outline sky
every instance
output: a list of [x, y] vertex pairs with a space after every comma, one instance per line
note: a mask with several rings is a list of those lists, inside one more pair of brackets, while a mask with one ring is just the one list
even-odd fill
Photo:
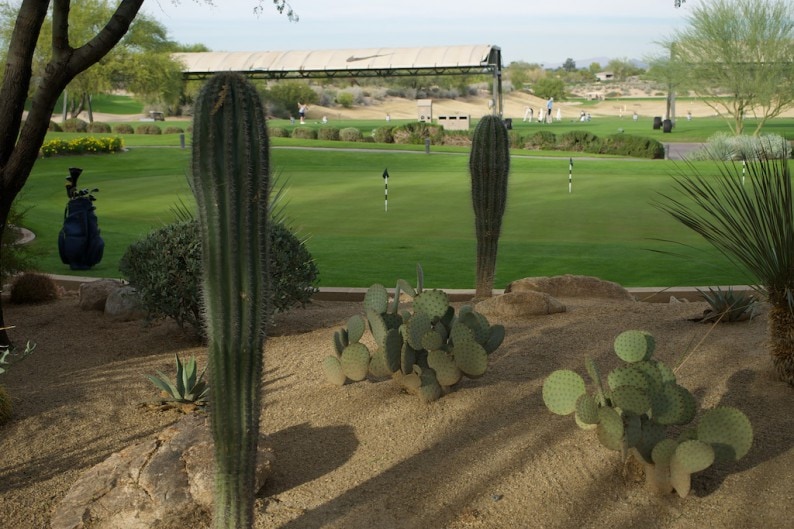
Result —
[[479, 44], [495, 45], [501, 47], [503, 64], [521, 61], [549, 66], [561, 64], [568, 58], [580, 61], [599, 57], [642, 60], [663, 51], [658, 43], [670, 36], [676, 29], [685, 27], [693, 8], [704, 0], [689, 0], [679, 8], [674, 8], [674, 0], [485, 0], [366, 0], [347, 2], [328, 0], [289, 0], [299, 18], [299, 22], [290, 22], [285, 15], [279, 15], [270, 0], [261, 0], [262, 13], [254, 14], [258, 0], [146, 0], [143, 11], [167, 27], [170, 39], [183, 44], [204, 44], [214, 51], [271, 51], [430, 46]]

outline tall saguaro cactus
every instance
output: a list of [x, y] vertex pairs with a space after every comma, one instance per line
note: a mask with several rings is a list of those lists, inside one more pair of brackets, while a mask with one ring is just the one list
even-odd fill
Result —
[[196, 198], [201, 229], [204, 301], [207, 315], [211, 400], [211, 424], [215, 444], [216, 478], [214, 525], [217, 529], [252, 528], [255, 493], [255, 474], [260, 408], [260, 382], [263, 362], [264, 324], [266, 317], [266, 266], [269, 172], [269, 147], [264, 114], [256, 89], [238, 74], [222, 73], [208, 79], [196, 101], [193, 132], [191, 184]]
[[477, 246], [476, 253], [476, 297], [480, 298], [492, 296], [499, 238], [503, 215], [506, 207], [507, 185], [510, 164], [509, 141], [506, 127], [498, 116], [488, 115], [481, 119], [474, 132], [469, 164], [471, 179], [472, 200], [474, 209]]

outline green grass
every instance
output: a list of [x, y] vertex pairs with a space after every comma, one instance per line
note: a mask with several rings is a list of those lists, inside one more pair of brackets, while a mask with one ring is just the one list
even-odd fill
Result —
[[[466, 155], [285, 149], [275, 148], [272, 153], [274, 167], [288, 184], [286, 213], [295, 229], [309, 238], [307, 243], [320, 268], [322, 286], [364, 287], [378, 281], [391, 287], [398, 277], [412, 278], [417, 261], [423, 265], [428, 286], [448, 288], [473, 288], [475, 243]], [[629, 286], [721, 285], [746, 283], [725, 260], [672, 219], [649, 205], [659, 191], [670, 190], [675, 164], [664, 161], [575, 160], [572, 193], [568, 193], [568, 161], [514, 157], [512, 165], [508, 203], [500, 245], [496, 282], [498, 288], [519, 277], [570, 273], [593, 275]], [[189, 148], [134, 148], [123, 154], [39, 160], [22, 195], [21, 203], [35, 206], [26, 216], [27, 225], [38, 235], [33, 247], [43, 252], [38, 267], [49, 273], [118, 277], [118, 261], [128, 245], [153, 229], [175, 219], [171, 209], [181, 201], [193, 204], [185, 176], [189, 162]], [[66, 200], [63, 186], [69, 165], [84, 168], [79, 187], [99, 187], [97, 213], [106, 247], [103, 261], [90, 271], [71, 272], [59, 259], [56, 245]], [[679, 246], [659, 242], [652, 239], [670, 239], [697, 246], [686, 259], [649, 250], [682, 250]], [[382, 172], [389, 169], [389, 210], [385, 211]]]

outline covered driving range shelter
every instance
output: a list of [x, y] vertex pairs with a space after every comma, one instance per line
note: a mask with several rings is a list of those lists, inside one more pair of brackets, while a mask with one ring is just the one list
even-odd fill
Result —
[[503, 110], [501, 48], [493, 45], [460, 45], [452, 46], [401, 48], [373, 48], [330, 50], [239, 52], [211, 52], [177, 53], [171, 55], [183, 64], [183, 77], [189, 80], [202, 80], [218, 72], [237, 72], [251, 79], [279, 80], [284, 79], [365, 78], [377, 77], [458, 75], [491, 73], [493, 80], [493, 112], [501, 117]]

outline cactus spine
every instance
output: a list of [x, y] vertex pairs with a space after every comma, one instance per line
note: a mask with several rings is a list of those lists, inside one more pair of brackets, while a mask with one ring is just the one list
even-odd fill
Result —
[[213, 76], [207, 81], [196, 101], [193, 134], [191, 184], [196, 197], [201, 228], [204, 300], [207, 314], [212, 431], [215, 444], [216, 475], [214, 524], [216, 528], [247, 528], [253, 526], [253, 508], [255, 496], [255, 468], [260, 409], [260, 382], [263, 362], [264, 324], [266, 317], [266, 255], [269, 178], [269, 147], [263, 110], [256, 89], [240, 75], [224, 73]]
[[491, 297], [493, 287], [496, 264], [497, 252], [502, 220], [506, 205], [507, 191], [507, 182], [510, 164], [509, 140], [506, 128], [499, 116], [489, 115], [481, 119], [474, 132], [469, 163], [477, 245], [476, 254], [476, 298]]

